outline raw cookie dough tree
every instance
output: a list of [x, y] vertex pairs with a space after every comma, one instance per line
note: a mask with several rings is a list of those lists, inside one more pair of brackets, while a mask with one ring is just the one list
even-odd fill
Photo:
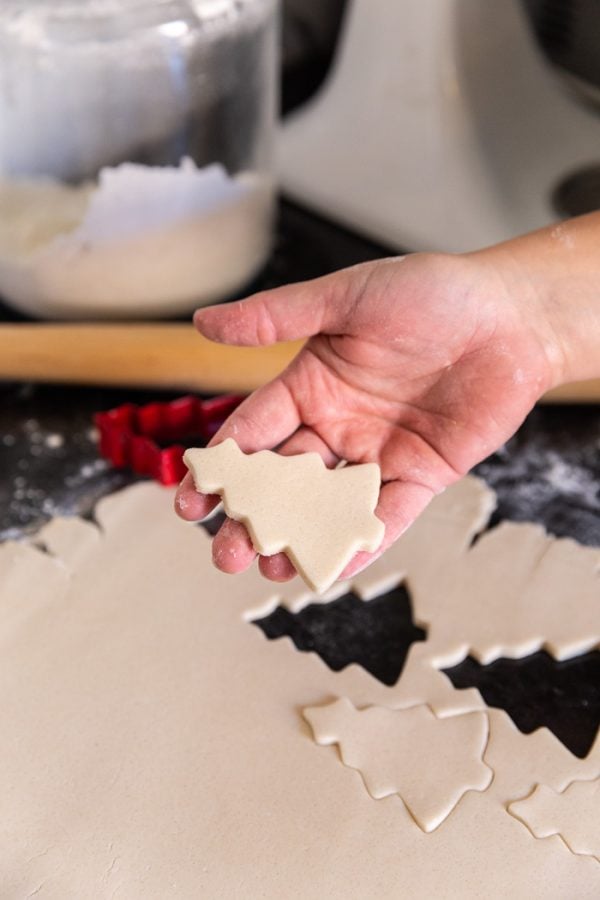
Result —
[[358, 551], [376, 551], [384, 537], [384, 525], [374, 514], [380, 488], [380, 469], [374, 464], [328, 470], [317, 453], [286, 457], [266, 450], [250, 456], [243, 453], [231, 438], [213, 448], [188, 450], [184, 457], [199, 492], [221, 495], [228, 517], [246, 524], [256, 551], [264, 556], [285, 552], [312, 590], [320, 594], [330, 587]]

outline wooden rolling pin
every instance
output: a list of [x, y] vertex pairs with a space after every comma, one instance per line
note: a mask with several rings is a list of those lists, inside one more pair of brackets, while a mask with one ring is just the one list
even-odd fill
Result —
[[212, 343], [200, 336], [190, 324], [21, 324], [0, 326], [0, 379], [105, 386], [161, 388], [209, 393], [250, 392], [280, 373], [301, 347], [301, 343], [276, 345], [266, 348], [234, 348]]
[[[301, 342], [282, 344], [264, 348], [234, 348], [212, 343], [203, 338], [188, 324], [161, 324], [30, 324], [0, 325], [0, 379], [103, 386], [160, 388], [209, 393], [250, 392], [274, 377], [284, 369], [302, 346]], [[600, 403], [600, 380], [562, 386], [543, 398], [547, 403]]]

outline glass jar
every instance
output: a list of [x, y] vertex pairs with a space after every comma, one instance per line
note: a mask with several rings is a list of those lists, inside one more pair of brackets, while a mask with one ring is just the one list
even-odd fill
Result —
[[5, 0], [0, 9], [0, 297], [26, 312], [45, 317], [143, 316], [184, 313], [198, 305], [220, 300], [242, 289], [263, 265], [270, 251], [274, 194], [271, 166], [277, 95], [277, 0]]

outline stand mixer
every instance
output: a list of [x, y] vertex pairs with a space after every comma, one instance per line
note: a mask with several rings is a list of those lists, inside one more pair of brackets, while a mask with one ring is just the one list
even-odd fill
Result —
[[[279, 172], [285, 193], [293, 199], [394, 249], [464, 251], [493, 243], [600, 205], [600, 118], [590, 98], [597, 97], [584, 64], [567, 79], [553, 63], [570, 64], [572, 30], [556, 41], [563, 23], [556, 11], [565, 14], [565, 28], [581, 10], [591, 17], [588, 29], [600, 29], [600, 17], [595, 3], [573, 5], [542, 0], [407, 0], [351, 0], [331, 73], [317, 97], [283, 123], [279, 146]], [[596, 51], [600, 60], [600, 32]]]

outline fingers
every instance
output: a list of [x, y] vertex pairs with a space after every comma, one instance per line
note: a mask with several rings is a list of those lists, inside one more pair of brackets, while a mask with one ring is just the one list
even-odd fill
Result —
[[193, 522], [198, 522], [207, 517], [215, 508], [220, 502], [220, 496], [199, 494], [196, 490], [192, 475], [188, 472], [177, 490], [175, 500], [175, 510], [178, 515], [186, 521]]
[[259, 557], [259, 570], [264, 577], [274, 582], [281, 583], [292, 580], [297, 574], [296, 569], [284, 553], [280, 553], [270, 557]]
[[[240, 523], [227, 518], [214, 539], [212, 552], [214, 565], [226, 574], [238, 574], [248, 569], [252, 564], [257, 556], [246, 528]], [[259, 568], [264, 577], [275, 582], [287, 582], [296, 575], [296, 571], [284, 553], [268, 557], [259, 557]]]
[[383, 486], [381, 490], [378, 505], [374, 514], [385, 523], [385, 534], [383, 542], [375, 553], [362, 552], [357, 554], [340, 576], [340, 580], [350, 578], [363, 570], [382, 555], [410, 526], [430, 502], [434, 495], [431, 490], [421, 485], [399, 482], [392, 482]]
[[265, 449], [271, 449], [284, 441], [297, 430], [300, 424], [300, 414], [292, 395], [282, 378], [278, 378], [254, 392], [234, 411], [210, 442], [211, 447], [229, 438], [233, 438], [243, 451], [249, 453]]
[[254, 549], [248, 533], [242, 524], [231, 519], [227, 519], [213, 540], [212, 551], [213, 561], [216, 567], [227, 574], [237, 574], [249, 569], [257, 555]]
[[305, 338], [321, 333], [338, 333], [342, 331], [344, 322], [363, 288], [369, 269], [368, 265], [335, 273], [321, 278], [260, 293], [243, 301], [198, 310], [194, 317], [195, 327], [208, 339], [217, 342], [240, 346], [264, 346], [279, 342]]

